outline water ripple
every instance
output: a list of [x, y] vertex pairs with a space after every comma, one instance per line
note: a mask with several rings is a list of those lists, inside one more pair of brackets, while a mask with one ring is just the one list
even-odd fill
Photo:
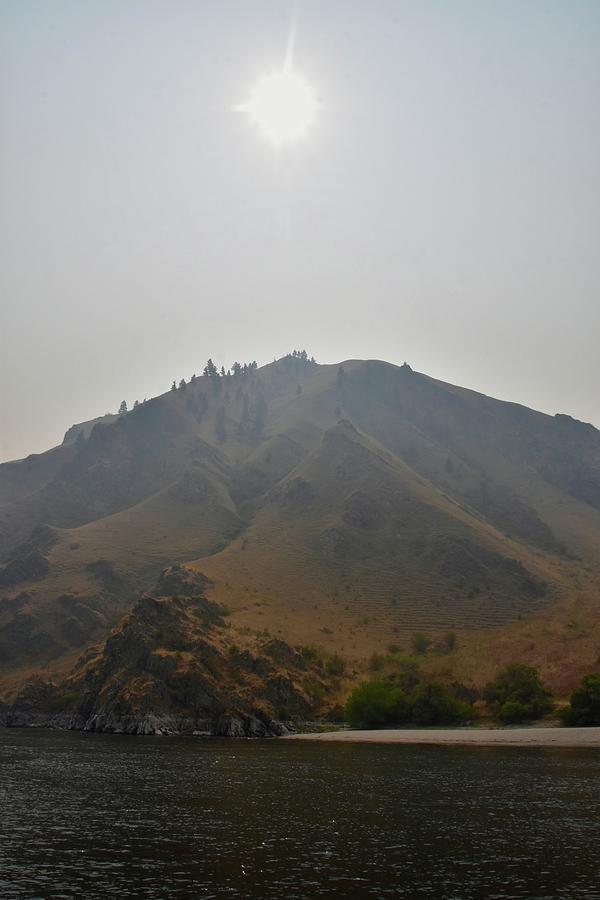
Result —
[[11, 898], [283, 898], [298, 900], [314, 897], [389, 898], [557, 898], [600, 900], [597, 841], [600, 818], [600, 754], [591, 750], [497, 749], [315, 744], [271, 741], [235, 743], [197, 739], [162, 739], [0, 730], [0, 897]]

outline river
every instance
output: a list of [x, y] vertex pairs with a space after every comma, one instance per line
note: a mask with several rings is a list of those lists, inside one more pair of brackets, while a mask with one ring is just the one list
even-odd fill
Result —
[[383, 898], [600, 898], [600, 750], [445, 747], [175, 738], [145, 738], [0, 728], [0, 897], [39, 898], [310, 898], [314, 897]]

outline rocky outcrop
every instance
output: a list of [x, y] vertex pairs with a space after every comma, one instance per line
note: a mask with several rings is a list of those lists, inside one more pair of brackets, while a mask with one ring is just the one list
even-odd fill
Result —
[[[157, 582], [155, 592], [159, 596], [169, 596], [176, 597], [180, 595], [188, 597], [202, 595], [211, 582], [202, 572], [194, 570], [182, 565], [174, 565], [165, 569], [160, 575]], [[218, 612], [218, 607], [214, 607]]]
[[217, 720], [149, 714], [142, 716], [133, 716], [116, 717], [111, 714], [96, 714], [87, 719], [76, 713], [56, 713], [27, 711], [16, 707], [0, 707], [0, 727], [33, 728], [147, 736], [175, 736], [180, 735], [255, 738], [282, 736], [296, 733], [296, 723], [271, 720], [264, 721], [253, 715], [246, 717], [233, 715], [223, 716]]
[[8, 557], [5, 565], [0, 568], [0, 587], [11, 587], [25, 581], [38, 580], [42, 579], [48, 574], [50, 567], [45, 554], [49, 551], [56, 541], [56, 535], [54, 530], [44, 525], [40, 525], [32, 531], [27, 541], [16, 547]]
[[97, 732], [145, 735], [206, 734], [227, 737], [266, 737], [291, 733], [295, 719], [303, 719], [315, 712], [308, 688], [318, 681], [319, 673], [311, 672], [304, 658], [281, 640], [273, 640], [259, 646], [241, 648], [231, 642], [221, 607], [197, 592], [208, 582], [201, 574], [177, 565], [161, 574], [156, 590], [173, 591], [173, 595], [143, 595], [97, 653], [87, 653], [64, 681], [57, 683], [34, 677], [14, 701], [0, 709], [0, 723], [12, 727], [44, 727]]
[[74, 424], [65, 432], [63, 440], [63, 445], [74, 444], [89, 437], [95, 425], [100, 424], [108, 424], [117, 420], [119, 416], [108, 413], [106, 414], [81, 423]]

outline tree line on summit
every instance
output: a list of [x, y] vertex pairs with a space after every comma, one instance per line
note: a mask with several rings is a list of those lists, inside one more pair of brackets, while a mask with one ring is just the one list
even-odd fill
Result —
[[[248, 363], [241, 363], [236, 360], [228, 370], [222, 365], [220, 371], [210, 357], [203, 369], [202, 375], [207, 378], [214, 379], [214, 384], [220, 387], [221, 383], [219, 379], [230, 381], [252, 375], [258, 370], [258, 363], [254, 360]], [[306, 349], [299, 350], [295, 349], [276, 362], [299, 361], [309, 365], [317, 365], [314, 355], [309, 358]], [[173, 380], [170, 391], [185, 390], [188, 384], [195, 384], [199, 378], [194, 372], [187, 383], [184, 377], [178, 382]], [[125, 415], [129, 410], [126, 400], [122, 400], [118, 410], [118, 416]], [[132, 409], [137, 408], [140, 404], [140, 400], [135, 400]], [[302, 392], [301, 386], [299, 386], [298, 395]], [[146, 398], [141, 403], [147, 403]]]
[[[224, 404], [228, 404], [231, 398], [230, 389], [237, 388], [235, 398], [241, 405], [241, 415], [236, 427], [237, 439], [242, 440], [258, 436], [262, 431], [266, 422], [268, 407], [263, 384], [254, 378], [259, 366], [255, 360], [247, 363], [234, 362], [227, 371], [223, 365], [220, 370], [210, 357], [203, 369], [202, 376], [210, 381], [214, 394], [219, 395], [224, 390]], [[317, 364], [314, 356], [309, 357], [306, 350], [295, 350], [274, 361], [298, 375], [298, 364], [302, 371]], [[193, 392], [186, 395], [186, 407], [200, 422], [210, 405], [204, 393]], [[218, 442], [222, 443], [228, 438], [228, 423], [224, 405], [216, 410], [215, 418], [215, 435]], [[200, 377], [193, 373], [188, 383], [183, 377], [178, 383], [174, 380], [171, 386], [171, 392], [186, 394], [188, 386], [194, 386]], [[247, 393], [242, 390], [243, 381], [253, 378], [254, 400], [250, 400]], [[118, 415], [123, 416], [141, 405], [139, 401], [135, 401], [130, 411], [124, 399], [119, 406]], [[302, 395], [302, 384], [296, 386], [296, 395]]]

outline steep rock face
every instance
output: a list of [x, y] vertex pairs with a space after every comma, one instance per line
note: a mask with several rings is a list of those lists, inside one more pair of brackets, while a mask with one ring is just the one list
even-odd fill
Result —
[[283, 734], [293, 729], [292, 720], [308, 716], [313, 708], [306, 689], [310, 675], [305, 659], [281, 641], [272, 641], [261, 655], [247, 648], [241, 649], [229, 641], [222, 608], [198, 593], [208, 580], [201, 574], [177, 565], [162, 573], [156, 588], [162, 596], [143, 595], [98, 652], [91, 651], [80, 659], [72, 674], [59, 684], [34, 678], [13, 702], [3, 708], [0, 719], [7, 726], [37, 725], [100, 732], [137, 734], [204, 733], [227, 736], [265, 736]]
[[90, 420], [72, 425], [65, 433], [63, 440], [63, 445], [68, 445], [89, 437], [94, 427], [99, 424], [110, 424], [118, 419], [118, 415], [108, 413]]

